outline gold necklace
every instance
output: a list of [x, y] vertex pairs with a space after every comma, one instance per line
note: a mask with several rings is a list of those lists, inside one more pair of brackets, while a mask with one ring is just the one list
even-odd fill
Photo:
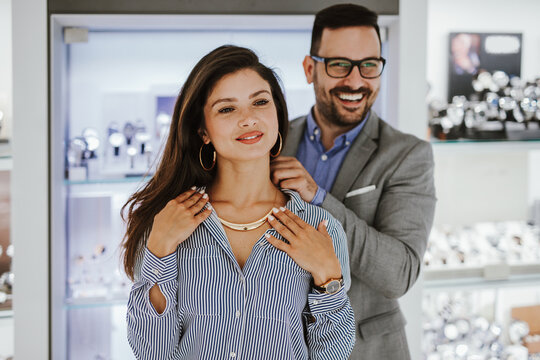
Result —
[[[241, 231], [246, 231], [253, 230], [261, 226], [266, 222], [268, 217], [272, 212], [272, 210], [270, 210], [267, 214], [260, 219], [250, 223], [245, 224], [241, 224], [229, 222], [220, 218], [216, 212], [216, 215], [219, 221], [225, 226], [234, 230]], [[275, 204], [277, 196], [277, 191], [274, 200], [274, 204]]]
[[229, 222], [225, 220], [222, 219], [218, 216], [219, 221], [225, 226], [230, 228], [234, 230], [242, 231], [246, 231], [253, 230], [263, 225], [266, 221], [268, 217], [272, 212], [272, 210], [270, 210], [265, 216], [260, 219], [250, 223], [244, 224], [240, 224]]

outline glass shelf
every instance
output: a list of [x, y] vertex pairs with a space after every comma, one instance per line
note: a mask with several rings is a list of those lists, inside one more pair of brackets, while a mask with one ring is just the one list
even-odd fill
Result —
[[0, 313], [0, 319], [14, 318], [13, 317], [13, 310], [1, 310]]
[[471, 140], [465, 139], [444, 141], [435, 139], [430, 139], [430, 143], [432, 144], [434, 150], [443, 152], [450, 151], [453, 153], [462, 151], [466, 152], [474, 150], [474, 152], [483, 151], [491, 152], [502, 151], [511, 151], [516, 150], [521, 151], [540, 150], [540, 139], [532, 140]]
[[129, 183], [127, 184], [138, 183], [143, 183], [149, 180], [153, 174], [147, 177], [139, 176], [131, 176], [119, 178], [92, 179], [76, 181], [72, 180], [64, 180], [64, 185], [81, 185], [104, 184], [122, 184]]
[[128, 302], [128, 297], [112, 298], [106, 298], [100, 297], [98, 298], [92, 298], [70, 299], [66, 299], [65, 305], [65, 309], [71, 310], [74, 309], [81, 309], [103, 307], [126, 306]]
[[[490, 266], [482, 267], [455, 268], [440, 270], [424, 270], [424, 290], [429, 291], [451, 290], [452, 289], [460, 290], [467, 289], [496, 288], [522, 286], [527, 286], [536, 284], [540, 285], [540, 264], [522, 264], [520, 265], [503, 265], [498, 270], [501, 276], [497, 277], [488, 275]], [[490, 265], [493, 267], [498, 265]]]

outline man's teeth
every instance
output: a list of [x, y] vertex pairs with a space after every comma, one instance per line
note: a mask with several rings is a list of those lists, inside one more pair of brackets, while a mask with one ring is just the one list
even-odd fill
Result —
[[350, 101], [359, 101], [363, 98], [363, 94], [350, 94], [340, 93], [342, 94], [338, 94], [338, 97], [343, 100]]
[[248, 140], [257, 138], [259, 135], [256, 135], [254, 136], [242, 138], [239, 139], [241, 140]]

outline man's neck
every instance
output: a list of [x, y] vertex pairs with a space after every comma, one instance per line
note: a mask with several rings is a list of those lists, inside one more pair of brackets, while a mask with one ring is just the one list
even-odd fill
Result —
[[329, 121], [318, 111], [316, 105], [313, 112], [314, 119], [320, 129], [321, 133], [321, 142], [326, 151], [330, 150], [334, 145], [335, 139], [353, 129], [353, 128], [359, 124], [353, 124], [345, 127], [337, 125]]

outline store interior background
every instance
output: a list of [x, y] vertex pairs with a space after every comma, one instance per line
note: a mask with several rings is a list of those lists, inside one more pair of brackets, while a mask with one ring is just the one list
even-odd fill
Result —
[[[459, 226], [481, 222], [526, 221], [530, 218], [533, 201], [540, 199], [540, 144], [515, 143], [475, 144], [434, 144], [436, 167], [435, 177], [438, 201], [435, 223]], [[444, 0], [426, 0], [427, 35], [425, 76], [431, 90], [425, 98], [446, 98], [448, 74], [448, 33], [460, 31], [481, 32], [516, 32], [523, 33], [522, 78], [531, 80], [540, 75], [540, 30], [537, 25], [540, 12], [540, 2], [536, 0], [518, 0], [510, 2], [501, 0], [448, 1]], [[141, 60], [141, 65], [134, 62], [125, 68], [122, 88], [106, 82], [112, 78], [104, 70], [99, 78], [90, 76], [93, 67], [107, 68], [123, 58], [111, 50], [101, 64], [84, 61], [93, 50], [107, 53], [106, 48], [118, 49], [114, 42], [130, 41], [120, 34], [112, 39], [98, 33], [90, 35], [101, 41], [91, 42], [92, 46], [74, 48], [72, 61], [80, 68], [75, 73], [82, 77], [70, 79], [78, 99], [90, 98], [97, 102], [87, 107], [88, 111], [71, 114], [82, 122], [73, 132], [80, 132], [85, 122], [100, 121], [100, 101], [110, 101], [100, 95], [100, 90], [95, 85], [113, 88], [115, 93], [134, 94], [137, 88], [148, 82], [140, 66], [148, 60], [143, 57], [147, 55], [155, 57], [156, 53], [142, 51], [143, 47], [131, 47], [136, 53], [120, 55]], [[17, 141], [18, 133], [13, 134], [11, 30], [11, 0], [0, 0], [0, 108], [5, 114], [5, 123], [0, 132], [0, 138], [8, 138]], [[494, 311], [500, 319], [509, 322], [509, 308], [540, 303], [539, 281], [537, 276], [532, 280], [498, 288], [482, 282], [473, 286], [486, 291], [475, 298]], [[281, 69], [279, 73], [286, 86], [298, 90], [289, 93], [292, 114], [299, 115], [306, 111], [305, 104], [313, 101], [311, 88], [305, 84], [300, 63], [277, 63], [270, 64]], [[13, 312], [0, 314], [0, 358], [14, 352]], [[162, 61], [162, 67], [151, 76], [162, 76], [162, 84], [171, 84], [168, 77], [181, 78], [193, 64], [186, 63], [183, 72], [177, 72], [173, 62]], [[201, 56], [212, 48], [230, 40], [213, 34], [200, 52]], [[9, 171], [12, 165], [11, 158], [1, 156], [5, 145], [0, 144], [0, 171]], [[409, 335], [413, 354], [420, 354], [419, 335]], [[181, 56], [181, 48], [169, 47], [169, 53], [161, 55], [166, 60], [170, 55], [178, 60]], [[302, 57], [305, 49], [287, 48], [288, 58]], [[379, 113], [395, 120], [393, 109], [381, 108], [379, 103]], [[297, 32], [298, 41], [309, 42], [309, 33]], [[434, 291], [426, 281], [421, 280], [419, 284], [429, 293]], [[172, 91], [170, 86], [151, 89], [156, 93]], [[280, 42], [266, 44], [269, 50], [282, 48]], [[148, 35], [145, 47], [159, 47]], [[458, 280], [447, 289], [461, 291]], [[418, 324], [422, 320], [408, 317], [409, 324]], [[410, 301], [420, 301], [421, 288]], [[180, 42], [176, 34], [170, 34], [170, 41]], [[392, 98], [392, 84], [388, 83], [389, 98]], [[393, 120], [393, 124], [400, 128], [405, 125]], [[84, 109], [84, 106], [74, 106], [71, 110]], [[462, 288], [473, 292], [469, 284]], [[497, 293], [497, 302], [493, 300], [493, 293]], [[253, 39], [244, 39], [246, 46]], [[298, 72], [288, 71], [297, 67]], [[407, 89], [403, 84], [399, 89]], [[118, 96], [115, 101], [122, 101]]]

